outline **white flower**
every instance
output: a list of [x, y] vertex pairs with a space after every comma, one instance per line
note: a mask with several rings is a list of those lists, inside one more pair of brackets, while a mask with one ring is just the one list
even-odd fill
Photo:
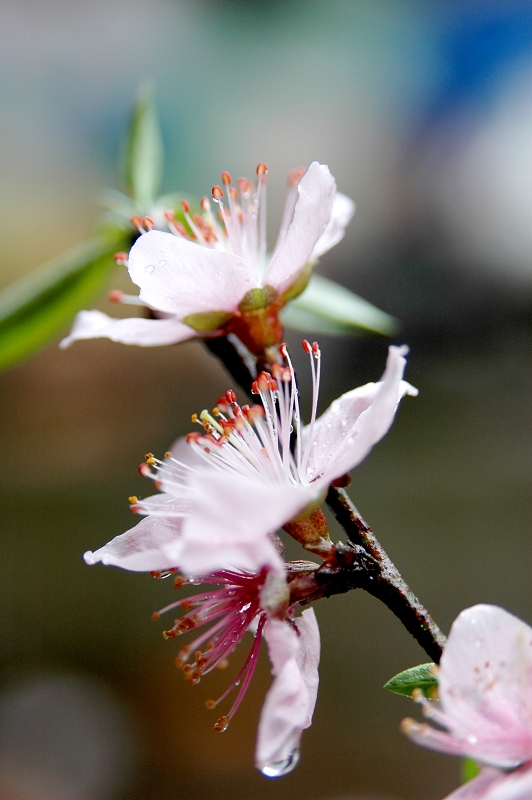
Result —
[[314, 261], [342, 239], [346, 227], [355, 210], [352, 201], [336, 192], [336, 184], [327, 166], [314, 161], [303, 175], [301, 170], [293, 174], [280, 232], [273, 254], [269, 258], [266, 248], [266, 164], [258, 164], [256, 186], [246, 179], [240, 179], [234, 188], [228, 173], [222, 173], [223, 190], [219, 185], [213, 188], [213, 198], [218, 207], [218, 218], [213, 214], [208, 197], [202, 200], [202, 214], [190, 215], [188, 202], [184, 204], [188, 230], [168, 216], [168, 223], [172, 233], [151, 230], [140, 236], [129, 253], [128, 268], [132, 281], [140, 287], [139, 298], [118, 294], [117, 299], [147, 306], [159, 318], [115, 320], [99, 311], [83, 311], [76, 317], [71, 333], [60, 344], [65, 348], [78, 339], [106, 337], [119, 342], [146, 346], [171, 344], [200, 335], [233, 332], [254, 352], [260, 353], [266, 346], [278, 344], [282, 339], [282, 327], [278, 317], [279, 310], [306, 287]]
[[442, 752], [471, 757], [485, 766], [478, 776], [450, 795], [447, 800], [527, 800], [532, 797], [532, 628], [503, 609], [488, 605], [477, 605], [462, 612], [454, 622], [443, 653], [438, 674], [439, 704], [435, 704], [416, 694], [426, 716], [444, 730], [408, 719], [403, 721], [403, 730], [417, 743]]

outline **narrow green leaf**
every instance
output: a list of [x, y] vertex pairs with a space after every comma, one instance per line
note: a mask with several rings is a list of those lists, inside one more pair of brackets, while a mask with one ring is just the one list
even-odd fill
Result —
[[480, 770], [479, 764], [471, 758], [466, 757], [461, 760], [461, 782], [465, 783], [475, 777], [479, 774]]
[[68, 324], [77, 311], [93, 299], [101, 289], [114, 264], [112, 256], [117, 250], [128, 249], [129, 243], [123, 230], [116, 229], [96, 237], [27, 275], [0, 293], [0, 370], [10, 367], [42, 348]]
[[385, 689], [395, 693], [407, 696], [411, 696], [414, 689], [420, 688], [427, 697], [431, 696], [437, 688], [437, 679], [434, 674], [435, 663], [426, 663], [410, 668], [399, 673], [390, 679], [384, 686]]
[[127, 189], [137, 204], [140, 213], [147, 213], [154, 202], [160, 188], [162, 178], [164, 151], [156, 108], [153, 89], [146, 84], [140, 87], [137, 100], [124, 146], [123, 155], [123, 167], [124, 179]]
[[382, 311], [344, 287], [319, 275], [314, 274], [304, 292], [285, 307], [281, 314], [284, 324], [301, 331], [340, 335], [351, 334], [358, 328], [386, 335], [391, 335], [398, 330], [398, 322], [393, 317]]

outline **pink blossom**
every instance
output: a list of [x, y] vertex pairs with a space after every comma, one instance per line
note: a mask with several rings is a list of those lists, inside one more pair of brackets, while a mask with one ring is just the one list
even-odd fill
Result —
[[461, 612], [453, 625], [442, 657], [438, 675], [439, 704], [427, 700], [417, 691], [415, 699], [421, 703], [425, 716], [440, 726], [443, 730], [408, 719], [403, 722], [403, 730], [417, 743], [439, 751], [472, 758], [485, 766], [478, 776], [449, 796], [448, 800], [529, 800], [532, 795], [532, 628], [504, 610], [494, 606], [478, 605]]
[[[320, 355], [318, 346], [305, 344], [312, 366], [314, 390], [311, 422], [302, 427], [294, 371], [285, 349], [286, 365], [276, 365], [272, 375], [263, 372], [253, 385], [262, 405], [239, 406], [233, 391], [220, 398], [213, 412], [204, 411], [196, 418], [202, 429], [180, 441], [164, 461], [150, 457], [141, 470], [154, 481], [162, 493], [133, 503], [132, 510], [148, 516], [142, 522], [95, 552], [85, 553], [87, 563], [101, 562], [135, 570], [178, 568], [189, 576], [227, 568], [260, 571], [264, 566], [281, 573], [283, 564], [270, 535], [306, 510], [314, 508], [321, 503], [331, 482], [359, 464], [390, 427], [399, 401], [404, 394], [416, 395], [418, 391], [403, 380], [406, 347], [390, 347], [386, 369], [380, 382], [367, 384], [342, 395], [317, 419]], [[292, 450], [293, 431], [296, 435], [296, 445]]]
[[[238, 572], [223, 570], [194, 579], [175, 577], [175, 585], [179, 590], [186, 584], [211, 586], [211, 588], [172, 603], [153, 615], [154, 619], [176, 608], [185, 612], [164, 635], [169, 640], [193, 631], [195, 639], [181, 648], [175, 662], [189, 683], [196, 684], [215, 668], [226, 666], [229, 657], [249, 630], [253, 639], [247, 658], [227, 688], [217, 700], [206, 700], [207, 709], [215, 709], [234, 691], [236, 696], [228, 712], [219, 717], [213, 727], [218, 732], [225, 731], [247, 692], [257, 663], [262, 638], [266, 639], [275, 678], [266, 698], [260, 717], [256, 757], [256, 764], [267, 777], [278, 777], [291, 771], [298, 762], [298, 749], [302, 731], [310, 726], [317, 695], [320, 642], [317, 624], [313, 609], [306, 609], [299, 618], [293, 619], [295, 606], [290, 604], [289, 588], [284, 577], [265, 569], [258, 573]], [[212, 584], [222, 587], [213, 590]]]
[[67, 348], [74, 340], [102, 337], [125, 343], [147, 346], [170, 344], [215, 331], [236, 333], [253, 352], [260, 352], [267, 346], [278, 344], [283, 337], [278, 312], [286, 302], [299, 294], [307, 284], [313, 263], [343, 237], [345, 228], [355, 211], [352, 201], [336, 192], [336, 184], [327, 166], [314, 161], [306, 171], [293, 171], [289, 183], [290, 188], [278, 238], [272, 256], [268, 256], [266, 246], [266, 164], [258, 164], [256, 185], [245, 179], [239, 179], [235, 188], [227, 171], [221, 174], [224, 188], [216, 185], [212, 191], [218, 214], [213, 214], [209, 198], [202, 198], [202, 214], [191, 215], [188, 203], [183, 203], [188, 228], [166, 215], [171, 233], [153, 230], [143, 233], [131, 249], [127, 263], [131, 279], [140, 289], [139, 298], [114, 293], [115, 299], [145, 305], [159, 318], [115, 320], [99, 311], [82, 311], [76, 318], [70, 335], [60, 343]]

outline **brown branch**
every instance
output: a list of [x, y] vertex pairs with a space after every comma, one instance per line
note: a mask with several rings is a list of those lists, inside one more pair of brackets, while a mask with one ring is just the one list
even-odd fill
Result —
[[354, 545], [363, 547], [365, 551], [379, 567], [378, 572], [371, 580], [364, 583], [363, 588], [381, 601], [396, 615], [427, 653], [431, 659], [438, 663], [446, 640], [444, 635], [425, 608], [404, 581], [399, 572], [378, 541], [373, 532], [361, 516], [343, 488], [330, 487], [327, 497], [328, 505]]

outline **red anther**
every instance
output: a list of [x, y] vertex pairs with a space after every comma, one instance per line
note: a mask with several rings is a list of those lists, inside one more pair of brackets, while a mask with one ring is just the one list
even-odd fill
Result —
[[320, 353], [319, 345], [317, 341], [314, 341], [312, 344], [312, 350], [315, 356], [318, 356]]
[[253, 192], [254, 186], [248, 178], [239, 178], [237, 181], [238, 189], [242, 195], [249, 194]]
[[177, 232], [183, 237], [188, 238], [188, 234], [184, 226], [181, 222], [176, 221], [175, 223], [174, 221], [174, 227]]
[[151, 477], [154, 475], [153, 474], [149, 466], [149, 465], [144, 462], [139, 465], [138, 469], [140, 474], [144, 477]]
[[288, 351], [286, 343], [281, 343], [279, 347], [279, 351], [282, 358], [287, 358], [288, 354]]
[[205, 196], [201, 198], [200, 204], [200, 206], [204, 212], [210, 210], [210, 202], [209, 197]]
[[156, 611], [152, 613], [151, 617], [152, 621], [156, 621], [161, 618], [159, 612]]
[[190, 209], [190, 205], [188, 201], [183, 199], [181, 202], [181, 205], [185, 213], [189, 213]]
[[290, 369], [288, 366], [283, 369], [281, 380], [284, 382], [290, 382], [292, 378], [292, 374]]
[[201, 434], [197, 431], [194, 431], [189, 433], [186, 437], [186, 443], [189, 444], [194, 443], [198, 443], [201, 438]]
[[154, 221], [151, 217], [147, 216], [143, 218], [142, 223], [143, 221], [143, 226], [148, 230], [153, 230], [155, 227], [155, 223]]
[[212, 189], [212, 196], [215, 201], [217, 201], [221, 199], [224, 195], [224, 193], [222, 189], [219, 185], [215, 185]]
[[267, 391], [270, 387], [271, 375], [266, 372], [261, 372], [257, 379], [256, 383], [258, 384], [259, 389], [263, 391]]
[[256, 171], [257, 175], [261, 176], [265, 176], [266, 175], [268, 171], [268, 167], [267, 166], [264, 162], [260, 162], [257, 166]]
[[302, 167], [292, 169], [289, 173], [288, 180], [288, 186], [291, 188], [296, 188], [306, 172], [306, 168]]
[[137, 215], [133, 215], [130, 219], [130, 221], [134, 226], [138, 228], [142, 227], [142, 221], [141, 217]]
[[116, 289], [117, 290], [113, 290], [108, 293], [108, 297], [109, 301], [114, 302], [121, 302], [123, 297], [124, 297], [124, 293], [120, 290]]
[[229, 193], [232, 199], [236, 200], [238, 197], [238, 191], [233, 187], [232, 186], [229, 190]]
[[250, 415], [263, 417], [265, 416], [265, 412], [263, 406], [258, 404], [253, 404], [251, 407], [250, 411]]
[[232, 183], [230, 174], [226, 171], [222, 171], [221, 175], [222, 181], [224, 185], [228, 186]]
[[231, 404], [236, 403], [237, 399], [235, 392], [232, 390], [228, 390], [225, 395], [227, 403]]
[[167, 221], [171, 221], [175, 218], [175, 213], [173, 209], [168, 209], [164, 211], [164, 216]]
[[255, 395], [260, 393], [258, 383], [256, 380], [252, 382], [251, 389], [251, 393]]
[[127, 262], [128, 258], [128, 253], [124, 252], [118, 252], [114, 254], [114, 258], [115, 262], [119, 263], [123, 263]]
[[278, 389], [278, 385], [276, 380], [274, 379], [273, 378], [270, 382], [268, 387], [271, 392], [276, 392]]
[[305, 352], [310, 354], [312, 349], [312, 348], [308, 340], [304, 339], [302, 342], [302, 346]]
[[141, 508], [140, 504], [131, 504], [129, 507], [130, 512], [133, 513], [139, 513]]
[[276, 363], [272, 365], [272, 375], [276, 378], [280, 378], [282, 374], [283, 370], [283, 367], [279, 364]]
[[250, 410], [250, 408], [249, 404], [244, 404], [241, 408], [242, 413], [246, 416], [247, 416]]

